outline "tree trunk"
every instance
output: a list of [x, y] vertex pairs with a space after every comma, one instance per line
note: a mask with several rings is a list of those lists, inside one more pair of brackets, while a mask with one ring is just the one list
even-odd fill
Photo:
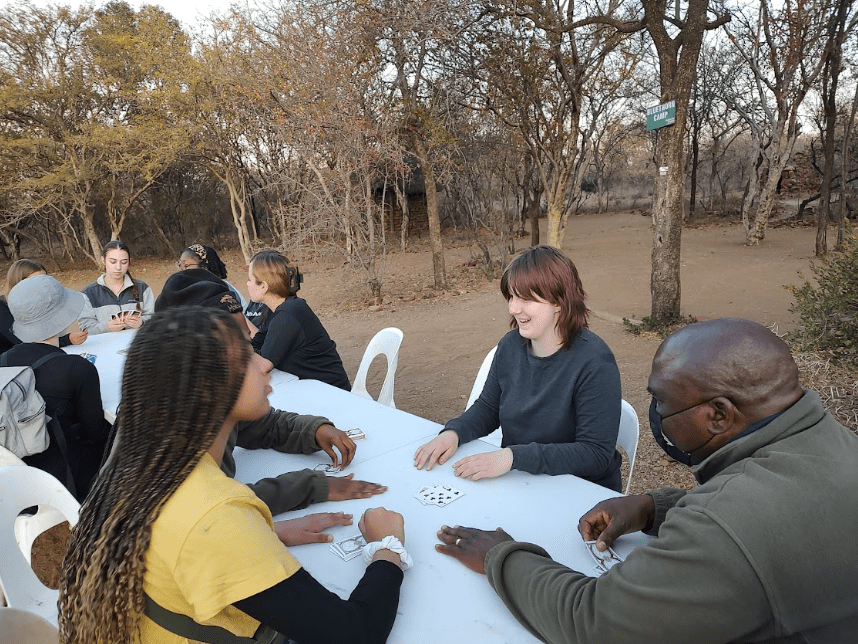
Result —
[[253, 254], [247, 222], [247, 213], [246, 192], [243, 179], [234, 177], [232, 168], [226, 166], [222, 175], [213, 169], [214, 174], [226, 185], [230, 196], [230, 205], [234, 223], [238, 236], [239, 243], [245, 262], [249, 262]]
[[534, 246], [539, 245], [540, 241], [539, 216], [540, 212], [541, 191], [535, 191], [534, 199], [530, 204], [529, 215], [531, 227], [531, 245]]
[[699, 143], [698, 128], [694, 128], [694, 135], [692, 138], [692, 150], [691, 169], [690, 186], [689, 211], [689, 220], [694, 219], [697, 197], [697, 177], [699, 161]]
[[822, 96], [825, 119], [824, 140], [823, 144], [824, 162], [820, 195], [820, 207], [818, 211], [817, 230], [815, 245], [815, 256], [820, 257], [827, 253], [827, 229], [831, 213], [831, 185], [834, 177], [835, 135], [837, 108], [836, 99], [842, 55], [842, 35], [850, 2], [839, 0], [836, 9], [836, 18], [830, 23], [822, 74]]
[[665, 175], [658, 174], [655, 183], [652, 214], [653, 224], [653, 246], [651, 258], [651, 317], [659, 322], [668, 323], [679, 318], [681, 314], [680, 252], [684, 195], [683, 140], [684, 132], [677, 124], [660, 129], [656, 152], [656, 166], [668, 168]]
[[446, 275], [438, 203], [437, 187], [432, 166], [428, 157], [428, 152], [419, 134], [415, 132], [412, 136], [415, 152], [423, 174], [430, 236], [430, 246], [432, 254], [434, 283], [435, 288], [440, 290], [446, 288]]
[[573, 169], [570, 163], [563, 163], [560, 171], [553, 176], [548, 187], [547, 217], [548, 221], [548, 244], [559, 249], [562, 243], [570, 209], [567, 205], [567, 191], [570, 178]]
[[93, 214], [88, 208], [84, 208], [80, 213], [82, 223], [84, 228], [84, 232], [89, 243], [92, 253], [90, 257], [98, 268], [102, 268], [99, 260], [102, 255], [102, 244], [98, 237], [93, 221]]
[[795, 138], [791, 135], [782, 131], [776, 140], [772, 144], [773, 151], [768, 164], [768, 174], [761, 193], [756, 213], [746, 239], [746, 246], [758, 246], [765, 237], [765, 230], [773, 208], [779, 180], [786, 164], [791, 154]]
[[[400, 206], [402, 214], [400, 229], [400, 247], [402, 252], [405, 252], [407, 248], [408, 238], [409, 214], [409, 206], [408, 197], [403, 190], [399, 189], [398, 178], [394, 176], [394, 188], [397, 200]], [[391, 221], [394, 219], [391, 215]]]

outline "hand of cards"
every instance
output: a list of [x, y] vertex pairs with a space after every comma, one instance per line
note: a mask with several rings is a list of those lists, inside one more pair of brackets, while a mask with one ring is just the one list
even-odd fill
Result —
[[598, 550], [596, 546], [596, 541], [585, 541], [585, 544], [596, 563], [595, 570], [597, 577], [602, 575], [615, 565], [620, 563], [624, 560], [610, 547], [603, 551]]
[[141, 312], [137, 311], [120, 311], [120, 312], [112, 315], [112, 319], [118, 319], [121, 321], [125, 321], [128, 317], [139, 316]]
[[339, 473], [342, 469], [338, 466], [336, 466], [331, 463], [320, 463], [313, 467], [313, 471], [323, 472], [327, 475]]
[[331, 551], [345, 561], [349, 561], [360, 555], [364, 546], [366, 545], [366, 541], [362, 535], [359, 534], [352, 537], [333, 543], [330, 547]]
[[444, 507], [465, 494], [463, 492], [448, 485], [440, 485], [424, 486], [414, 496], [424, 505], [435, 505], [440, 507]]

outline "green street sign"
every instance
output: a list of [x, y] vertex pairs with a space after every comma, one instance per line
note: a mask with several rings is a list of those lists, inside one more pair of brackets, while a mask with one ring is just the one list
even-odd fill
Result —
[[675, 101], [670, 101], [647, 109], [647, 131], [654, 130], [675, 123]]

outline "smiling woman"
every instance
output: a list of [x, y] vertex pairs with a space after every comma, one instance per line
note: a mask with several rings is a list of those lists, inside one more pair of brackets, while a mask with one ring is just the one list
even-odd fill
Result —
[[588, 310], [584, 303], [585, 295], [575, 264], [556, 249], [546, 246], [537, 246], [524, 251], [505, 269], [500, 288], [508, 303], [512, 330], [500, 340], [480, 398], [460, 416], [448, 422], [438, 437], [418, 449], [414, 456], [417, 469], [448, 461], [460, 444], [486, 435], [502, 426], [502, 450], [466, 457], [453, 465], [456, 475], [474, 480], [503, 475], [512, 468], [533, 473], [576, 475], [619, 492], [621, 488], [621, 455], [616, 451], [621, 399], [620, 377], [614, 356], [605, 343], [587, 328]]

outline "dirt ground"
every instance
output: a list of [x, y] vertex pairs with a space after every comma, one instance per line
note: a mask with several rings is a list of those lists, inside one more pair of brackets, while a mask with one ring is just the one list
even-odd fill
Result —
[[[499, 291], [499, 279], [488, 281], [478, 267], [468, 266], [477, 251], [452, 233], [447, 235], [445, 257], [450, 287], [443, 293], [432, 289], [431, 258], [426, 240], [417, 240], [407, 253], [391, 252], [386, 261], [383, 304], [371, 308], [369, 293], [337, 251], [298, 264], [305, 277], [301, 294], [318, 314], [337, 346], [349, 376], [353, 379], [367, 343], [378, 330], [393, 325], [404, 332], [395, 384], [395, 402], [399, 409], [442, 423], [463, 411], [476, 373], [485, 355], [509, 328], [506, 304]], [[649, 291], [651, 236], [650, 219], [635, 212], [581, 215], [570, 219], [563, 249], [577, 264], [593, 314], [589, 325], [614, 351], [622, 376], [623, 396], [635, 407], [642, 425], [632, 487], [633, 494], [664, 485], [687, 487], [695, 484], [687, 468], [667, 459], [650, 436], [646, 419], [649, 399], [645, 389], [651, 360], [660, 339], [634, 336], [623, 330], [622, 317], [638, 319], [649, 314]], [[794, 318], [788, 309], [792, 298], [782, 285], [800, 282], [798, 271], [807, 272], [814, 245], [814, 229], [782, 227], [769, 230], [762, 247], [744, 247], [744, 232], [738, 224], [716, 224], [684, 229], [682, 243], [682, 313], [701, 319], [728, 316], [746, 317], [782, 331], [790, 327]], [[64, 539], [61, 529], [48, 536], [34, 554], [34, 566], [49, 581], [54, 581]], [[174, 269], [173, 260], [132, 259], [132, 273], [158, 291]], [[79, 289], [94, 279], [99, 272], [89, 264], [52, 272], [69, 287]], [[246, 266], [238, 252], [223, 252], [231, 283], [246, 294]], [[369, 389], [377, 394], [386, 366], [382, 357], [371, 368]], [[518, 250], [526, 246], [530, 237], [516, 241]]]

